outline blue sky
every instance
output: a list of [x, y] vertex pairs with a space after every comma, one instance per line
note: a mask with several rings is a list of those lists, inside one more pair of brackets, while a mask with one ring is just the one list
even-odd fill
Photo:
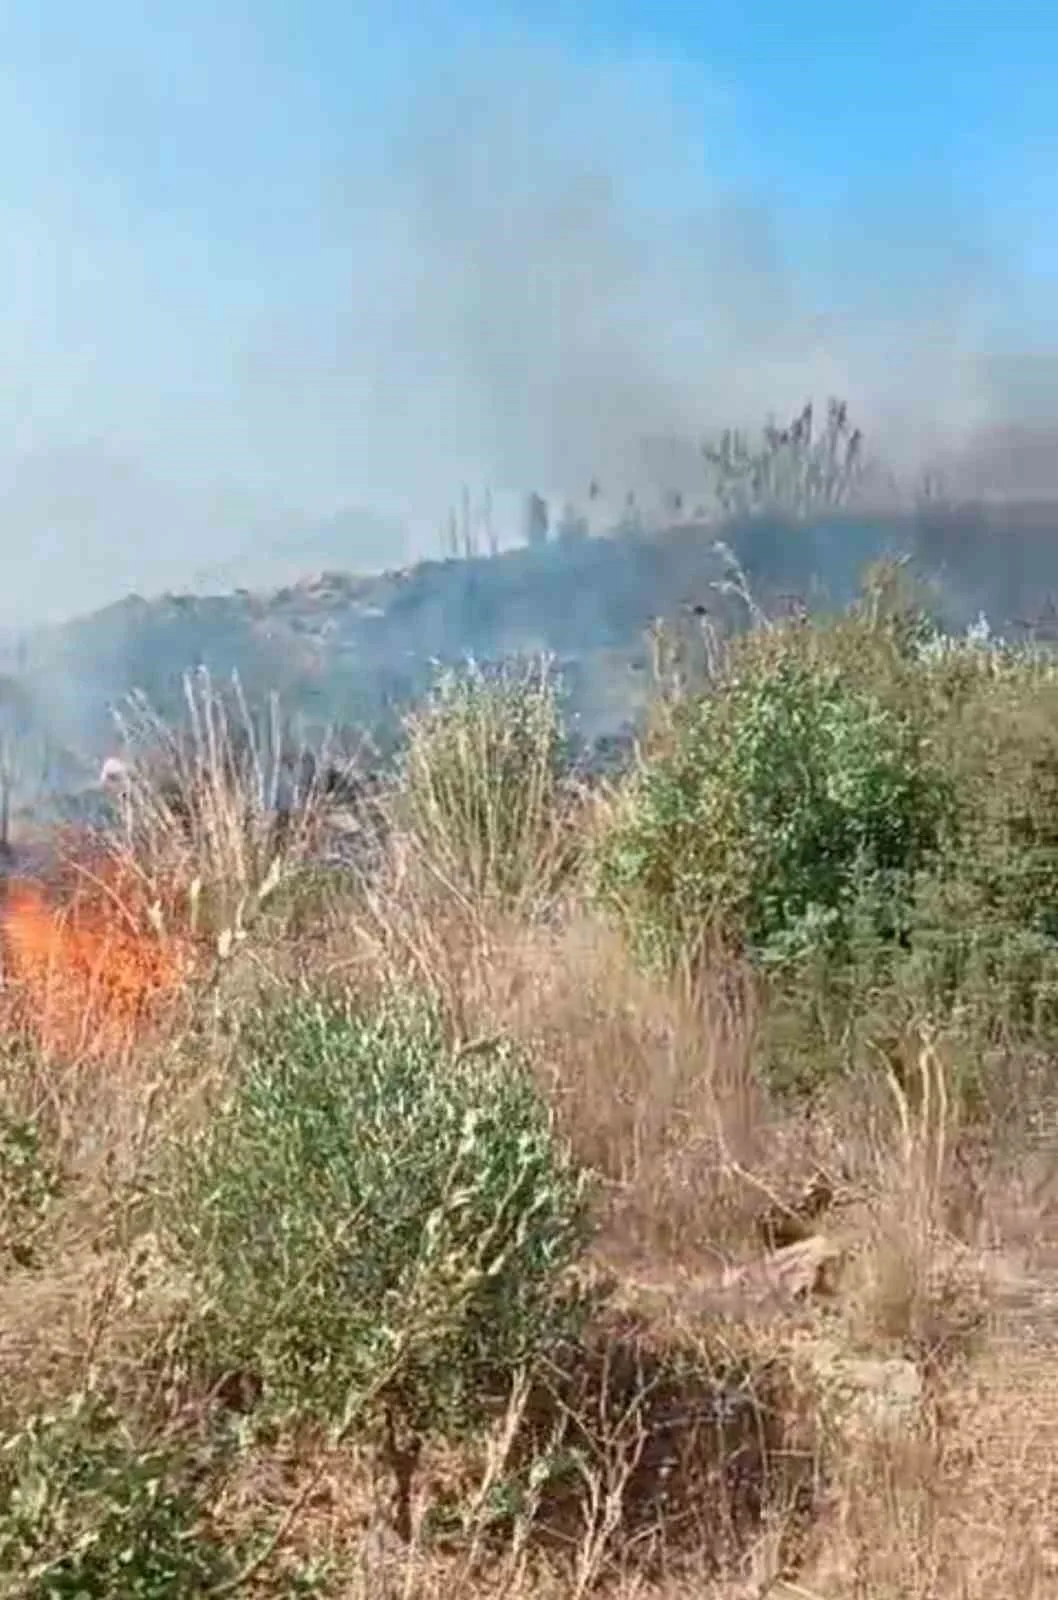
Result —
[[[8, 610], [39, 611], [41, 577], [59, 611], [193, 579], [209, 563], [238, 558], [254, 527], [278, 534], [348, 505], [373, 504], [408, 521], [412, 552], [425, 546], [463, 476], [513, 492], [531, 482], [566, 490], [597, 469], [618, 480], [643, 433], [686, 432], [759, 415], [836, 387], [901, 451], [1023, 410], [1058, 411], [1046, 357], [1058, 346], [1058, 15], [1023, 0], [997, 7], [855, 3], [632, 4], [342, 5], [335, 0], [115, 0], [39, 2], [0, 3], [0, 353], [9, 380], [0, 397], [0, 585]], [[409, 553], [350, 550], [351, 565]]]

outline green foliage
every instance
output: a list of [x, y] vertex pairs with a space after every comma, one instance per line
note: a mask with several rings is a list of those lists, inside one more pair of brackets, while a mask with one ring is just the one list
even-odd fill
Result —
[[1058, 1017], [1058, 660], [1052, 654], [1008, 647], [985, 640], [936, 640], [921, 652], [917, 674], [932, 703], [936, 742], [958, 798], [956, 823], [941, 864], [921, 893], [907, 982], [922, 981], [929, 1008], [980, 1032], [1008, 1035], [1052, 1025]]
[[499, 1042], [453, 1054], [432, 1011], [397, 999], [371, 1012], [307, 996], [260, 1014], [243, 1040], [241, 1069], [231, 1095], [196, 1143], [177, 1152], [177, 1184], [166, 1209], [170, 1235], [209, 1309], [202, 1332], [218, 1370], [251, 1370], [259, 1376], [272, 1406], [339, 1422], [384, 1401], [420, 1426], [455, 1431], [475, 1419], [495, 1377], [530, 1360], [569, 1327], [563, 1276], [587, 1234], [585, 1184], [554, 1140], [548, 1115], [521, 1063]]
[[566, 744], [558, 694], [545, 662], [488, 670], [472, 663], [463, 670], [442, 673], [427, 704], [409, 717], [400, 796], [403, 826], [443, 880], [477, 896], [513, 903], [551, 892], [569, 868], [570, 841], [562, 813], [561, 790]]
[[202, 1505], [191, 1493], [175, 1460], [165, 1452], [141, 1448], [116, 1416], [98, 1402], [80, 1395], [56, 1415], [35, 1415], [3, 1442], [0, 1458], [0, 1592], [28, 1600], [197, 1600], [232, 1573], [232, 1561], [204, 1526]]
[[760, 1066], [772, 1081], [800, 1085], [885, 1055], [926, 1022], [942, 1029], [971, 1080], [990, 1050], [1052, 1030], [1058, 1018], [1058, 657], [1046, 650], [1007, 647], [980, 628], [959, 639], [944, 636], [930, 623], [902, 569], [890, 566], [871, 573], [861, 603], [841, 619], [776, 627], [759, 618], [753, 632], [730, 650], [712, 687], [677, 704], [618, 803], [598, 853], [598, 885], [647, 956], [667, 963], [696, 954], [711, 936], [749, 952], [764, 973]]
[[34, 1264], [38, 1240], [60, 1188], [60, 1178], [42, 1139], [38, 1120], [0, 1108], [0, 1261], [6, 1259], [23, 1268]]
[[920, 721], [903, 708], [851, 678], [839, 662], [805, 652], [794, 632], [788, 644], [777, 634], [766, 649], [737, 653], [725, 678], [712, 690], [688, 700], [676, 710], [665, 746], [635, 774], [601, 843], [598, 881], [603, 898], [619, 908], [647, 952], [668, 962], [698, 950], [711, 933], [746, 946], [763, 962], [783, 962], [817, 951], [842, 952], [867, 909], [877, 936], [890, 940], [906, 926], [916, 876], [936, 855], [951, 806], [950, 786], [932, 758]]

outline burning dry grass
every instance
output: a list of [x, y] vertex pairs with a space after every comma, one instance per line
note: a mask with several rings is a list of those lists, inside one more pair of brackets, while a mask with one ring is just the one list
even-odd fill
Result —
[[[290, 741], [274, 702], [262, 728], [251, 716], [237, 681], [223, 694], [203, 672], [186, 678], [187, 725], [179, 734], [166, 727], [143, 702], [131, 702], [121, 726], [126, 759], [108, 764], [108, 780], [118, 813], [118, 827], [96, 835], [66, 829], [53, 839], [49, 872], [38, 880], [11, 880], [0, 903], [0, 932], [8, 1019], [48, 1055], [70, 1059], [125, 1055], [154, 1031], [193, 977], [208, 974], [243, 940], [254, 918], [311, 860], [337, 803], [321, 776], [324, 764]], [[331, 766], [326, 781], [341, 783], [342, 772]]]
[[[922, 1084], [904, 1095], [841, 1096], [801, 1121], [770, 1101], [748, 1072], [754, 1014], [747, 1002], [646, 983], [607, 934], [583, 918], [543, 931], [494, 924], [483, 940], [458, 916], [435, 940], [432, 971], [458, 1001], [467, 1035], [502, 1028], [529, 1044], [573, 1143], [604, 1177], [608, 1196], [601, 1264], [617, 1274], [630, 1338], [615, 1339], [554, 1391], [550, 1421], [536, 1400], [533, 1427], [550, 1428], [545, 1457], [564, 1429], [580, 1474], [564, 1502], [541, 1483], [529, 1521], [496, 1517], [513, 1462], [531, 1443], [524, 1408], [477, 1461], [426, 1454], [407, 1483], [406, 1542], [394, 1532], [394, 1478], [373, 1452], [300, 1433], [261, 1439], [229, 1478], [216, 1514], [233, 1535], [264, 1516], [280, 1528], [285, 1578], [253, 1592], [287, 1593], [295, 1563], [328, 1556], [344, 1574], [334, 1593], [371, 1600], [450, 1593], [549, 1597], [603, 1589], [618, 1596], [713, 1596], [715, 1600], [951, 1600], [1018, 1593], [1043, 1600], [1057, 1581], [1050, 1532], [1058, 1513], [1049, 1431], [1055, 1394], [1051, 1361], [1013, 1329], [1002, 1349], [945, 1341], [945, 1329], [964, 1315], [951, 1282], [938, 1286], [953, 1240], [943, 1221], [952, 1178], [953, 1111], [938, 1111], [934, 1060], [924, 1060]], [[23, 1384], [37, 1365], [47, 1394], [85, 1378], [84, 1348], [91, 1344], [91, 1364], [161, 1411], [163, 1429], [198, 1429], [217, 1404], [192, 1397], [178, 1373], [164, 1377], [171, 1307], [141, 1254], [119, 1251], [95, 1266], [95, 1288], [57, 1264], [43, 1343], [39, 1308], [19, 1357], [16, 1328], [30, 1302], [14, 1284], [0, 1306], [0, 1363]], [[770, 1315], [716, 1299], [724, 1268], [762, 1254], [765, 1216], [778, 1204], [793, 1214], [805, 1179], [841, 1152], [856, 1204], [847, 1223], [829, 1212], [812, 1224], [840, 1237], [851, 1263], [835, 1298], [781, 1305]], [[812, 1352], [838, 1344], [870, 1366], [917, 1361], [916, 1338], [924, 1328], [941, 1354], [919, 1419], [882, 1432], [840, 1433]], [[746, 1442], [700, 1455], [701, 1404], [677, 1390], [696, 1381], [693, 1354], [726, 1345], [766, 1405]], [[363, 976], [380, 949], [353, 909], [332, 931], [332, 948], [359, 946]], [[437, 1533], [451, 1504], [477, 1507], [454, 1540]], [[62, 1379], [42, 1345], [68, 1350]], [[661, 1514], [672, 1495], [683, 1496], [679, 1515]], [[392, 976], [399, 939], [385, 958]], [[694, 1518], [706, 1506], [717, 1524]]]
[[111, 784], [120, 811], [120, 848], [125, 859], [157, 896], [181, 889], [191, 921], [217, 933], [240, 922], [275, 889], [280, 878], [307, 866], [319, 854], [328, 825], [356, 789], [355, 759], [325, 746], [317, 752], [296, 737], [284, 719], [277, 698], [270, 699], [264, 718], [252, 714], [237, 677], [220, 689], [203, 669], [184, 678], [186, 717], [181, 729], [171, 729], [140, 699], [130, 701], [119, 724], [124, 757], [114, 763]]
[[103, 858], [94, 865], [76, 863], [73, 888], [61, 883], [56, 889], [30, 881], [10, 881], [4, 897], [2, 931], [5, 960], [5, 986], [12, 1018], [46, 1055], [70, 1060], [85, 1056], [122, 1057], [158, 1022], [193, 970], [194, 951], [189, 941], [167, 931], [160, 916], [141, 905], [113, 861]]
[[[743, 972], [664, 981], [643, 976], [620, 941], [569, 893], [535, 921], [408, 865], [397, 842], [384, 873], [327, 909], [327, 933], [295, 944], [288, 923], [253, 942], [252, 986], [279, 983], [292, 963], [315, 981], [369, 994], [394, 983], [431, 990], [461, 1041], [507, 1035], [522, 1043], [577, 1155], [598, 1175], [603, 1224], [589, 1269], [612, 1286], [609, 1313], [568, 1368], [552, 1370], [546, 1392], [519, 1388], [478, 1452], [412, 1451], [295, 1428], [259, 1430], [244, 1416], [245, 1445], [225, 1477], [211, 1517], [231, 1539], [265, 1522], [275, 1538], [266, 1561], [246, 1565], [231, 1592], [290, 1595], [299, 1563], [334, 1561], [333, 1594], [370, 1600], [457, 1594], [548, 1598], [604, 1590], [616, 1596], [771, 1600], [970, 1600], [1057, 1593], [1058, 1421], [1052, 1349], [1040, 1343], [1041, 1293], [1003, 1318], [990, 1258], [1058, 1245], [1054, 1213], [1024, 1189], [1026, 1130], [1009, 1114], [987, 1179], [988, 1231], [962, 1202], [962, 1114], [941, 1041], [919, 1035], [903, 1073], [833, 1088], [796, 1112], [754, 1072], [761, 999]], [[6, 1418], [28, 1415], [74, 1391], [105, 1389], [155, 1434], [197, 1459], [252, 1400], [250, 1374], [200, 1375], [182, 1363], [186, 1286], [172, 1280], [135, 1222], [158, 1145], [188, 1135], [197, 1084], [228, 1071], [223, 1051], [209, 1058], [208, 1029], [171, 1041], [163, 1072], [149, 1057], [215, 955], [215, 932], [193, 928], [187, 900], [196, 872], [257, 895], [278, 859], [263, 805], [242, 802], [232, 776], [201, 793], [190, 809], [145, 791], [119, 850], [104, 857], [71, 847], [52, 883], [10, 885], [3, 920], [6, 998], [41, 1056], [34, 1068], [56, 1098], [72, 1093], [61, 1063], [85, 1063], [67, 1118], [81, 1116], [87, 1085], [111, 1083], [119, 1055], [151, 1075], [149, 1116], [134, 1074], [118, 1083], [129, 1113], [106, 1122], [99, 1158], [72, 1182], [43, 1265], [0, 1265], [0, 1388]], [[778, 1240], [821, 1233], [840, 1262], [836, 1281], [760, 1300], [751, 1275]], [[855, 1368], [862, 1401], [855, 1427], [833, 1374]]]

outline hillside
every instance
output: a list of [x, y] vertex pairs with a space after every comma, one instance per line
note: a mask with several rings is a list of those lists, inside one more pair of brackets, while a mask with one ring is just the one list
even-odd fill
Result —
[[31, 688], [40, 725], [58, 746], [74, 748], [91, 764], [112, 738], [112, 706], [133, 690], [142, 691], [164, 717], [180, 713], [184, 671], [200, 664], [222, 679], [237, 671], [251, 700], [278, 692], [285, 707], [311, 726], [391, 727], [393, 709], [422, 691], [438, 662], [545, 652], [557, 657], [583, 735], [611, 732], [634, 718], [642, 701], [652, 622], [707, 613], [743, 621], [744, 606], [722, 591], [727, 566], [716, 545], [721, 534], [743, 568], [757, 601], [781, 609], [794, 594], [815, 610], [848, 603], [867, 564], [883, 555], [907, 555], [949, 623], [962, 627], [983, 611], [997, 631], [1023, 632], [1034, 617], [1045, 628], [1049, 595], [1058, 589], [1058, 505], [976, 506], [899, 518], [834, 516], [808, 524], [756, 518], [722, 527], [696, 522], [649, 535], [621, 534], [501, 553], [491, 558], [433, 561], [371, 577], [329, 571], [265, 593], [239, 588], [225, 594], [170, 594], [149, 601], [137, 596], [30, 637], [9, 673]]
[[370, 578], [329, 571], [264, 594], [243, 589], [221, 595], [167, 595], [151, 602], [135, 596], [32, 638], [24, 666], [29, 678], [49, 686], [82, 737], [96, 743], [109, 729], [107, 705], [136, 688], [165, 714], [176, 707], [186, 669], [202, 664], [219, 677], [237, 670], [251, 697], [274, 691], [312, 722], [374, 725], [427, 681], [436, 662], [472, 655], [481, 659], [544, 651], [557, 655], [574, 678], [580, 673], [579, 700], [592, 719], [607, 725], [626, 717], [636, 696], [622, 684], [613, 684], [612, 653], [629, 663], [644, 654], [643, 634], [654, 618], [711, 598], [710, 586], [724, 571], [707, 530], [689, 527], [657, 540], [609, 539], [505, 553], [491, 559], [432, 561]]

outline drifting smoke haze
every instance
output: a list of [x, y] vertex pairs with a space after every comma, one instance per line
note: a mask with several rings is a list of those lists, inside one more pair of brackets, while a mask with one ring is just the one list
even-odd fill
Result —
[[[220, 22], [204, 3], [144, 8], [103, 0], [72, 34], [28, 5], [6, 6], [1, 129], [7, 164], [0, 271], [0, 350], [7, 378], [0, 410], [0, 590], [5, 621], [70, 614], [137, 592], [207, 583], [218, 569], [250, 585], [273, 544], [317, 566], [319, 526], [357, 528], [356, 506], [379, 514], [374, 538], [349, 539], [345, 566], [375, 568], [436, 552], [436, 527], [462, 482], [493, 485], [499, 507], [528, 488], [577, 497], [595, 477], [616, 497], [673, 468], [671, 440], [693, 445], [708, 429], [791, 414], [810, 396], [843, 395], [871, 442], [908, 471], [938, 451], [958, 452], [994, 424], [1048, 427], [1058, 418], [1058, 386], [1043, 319], [1024, 332], [1040, 294], [1003, 217], [995, 225], [922, 177], [905, 203], [897, 182], [823, 195], [781, 162], [761, 160], [736, 78], [628, 43], [591, 56], [560, 33], [531, 33], [494, 19], [471, 40], [428, 26], [430, 7], [398, 28], [372, 12], [340, 26], [325, 6], [228, 5]], [[985, 474], [1008, 489], [1007, 444]]]

